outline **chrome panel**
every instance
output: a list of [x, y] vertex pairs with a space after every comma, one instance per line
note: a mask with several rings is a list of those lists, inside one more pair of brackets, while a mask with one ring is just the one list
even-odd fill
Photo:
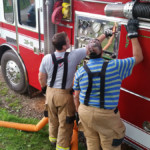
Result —
[[[121, 22], [119, 18], [112, 17], [108, 17], [103, 15], [99, 15], [95, 14], [87, 13], [76, 11], [75, 14], [75, 32], [74, 30], [75, 39], [74, 37], [75, 48], [78, 48], [85, 47], [91, 39], [99, 37], [100, 35], [104, 33], [105, 30], [115, 27], [116, 29], [114, 36], [115, 37], [110, 38], [106, 38], [104, 42], [102, 42], [102, 46], [105, 51], [103, 51], [103, 58], [106, 59], [112, 59], [117, 58], [118, 54], [118, 49], [120, 37]], [[107, 43], [111, 43], [112, 44], [110, 45]], [[110, 41], [111, 39], [111, 42]]]
[[[85, 16], [91, 17], [97, 19], [105, 19], [103, 20], [107, 19], [108, 21], [112, 21], [117, 22], [123, 25], [127, 25], [128, 19], [120, 18], [116, 17], [112, 17], [101, 15], [88, 13], [77, 11], [75, 13], [77, 18], [78, 14], [79, 15], [84, 17]], [[139, 24], [139, 28], [148, 29], [150, 29], [150, 23], [141, 21], [139, 20], [140, 21]]]
[[51, 21], [51, 17], [53, 10], [54, 0], [44, 0], [43, 3], [43, 9], [44, 7], [43, 11], [44, 25], [44, 54], [51, 53], [54, 51], [54, 47], [53, 47], [51, 38], [52, 38], [55, 33], [55, 26]]
[[18, 53], [20, 53], [19, 48], [19, 41], [18, 38], [19, 40], [18, 35], [18, 20], [17, 16], [18, 18], [17, 14], [18, 10], [17, 9], [18, 4], [16, 3], [19, 1], [13, 0], [14, 14], [15, 23], [16, 33], [16, 41], [17, 49]]
[[41, 51], [41, 27], [40, 23], [41, 21], [40, 16], [41, 18], [40, 12], [40, 8], [38, 8], [38, 30], [39, 44], [39, 54]]

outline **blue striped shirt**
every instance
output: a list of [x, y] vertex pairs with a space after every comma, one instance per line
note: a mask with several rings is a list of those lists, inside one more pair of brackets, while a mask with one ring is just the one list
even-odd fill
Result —
[[[117, 107], [119, 99], [120, 90], [121, 84], [123, 79], [127, 77], [131, 74], [133, 67], [135, 63], [135, 58], [133, 57], [125, 59], [117, 59], [109, 61], [108, 65], [106, 69], [105, 80], [105, 90], [104, 95], [105, 93], [104, 101], [105, 99], [104, 108], [107, 109], [113, 109]], [[80, 103], [84, 104], [84, 101], [86, 93], [88, 86], [88, 75], [86, 71], [85, 71], [83, 67], [80, 67], [76, 73], [75, 75], [75, 79], [73, 89], [76, 90], [80, 90], [80, 96], [79, 94]], [[99, 104], [100, 96], [100, 77], [94, 77], [93, 79], [92, 90], [90, 95], [89, 106], [98, 107], [100, 107], [100, 102]], [[98, 58], [96, 59], [90, 59], [87, 65], [91, 71], [92, 72], [101, 72], [101, 70], [104, 60], [103, 58]]]

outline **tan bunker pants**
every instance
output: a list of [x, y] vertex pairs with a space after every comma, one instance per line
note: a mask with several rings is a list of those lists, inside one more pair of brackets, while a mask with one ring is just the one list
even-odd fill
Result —
[[83, 131], [86, 137], [88, 150], [101, 150], [101, 148], [104, 150], [121, 150], [121, 144], [125, 135], [125, 127], [120, 118], [120, 116], [119, 112], [115, 113], [114, 110], [110, 110], [102, 109], [94, 107], [86, 106], [82, 104], [80, 104], [78, 112], [79, 112], [79, 116], [80, 118], [81, 124], [79, 124], [79, 128], [81, 126], [83, 127]]
[[[63, 150], [63, 149], [68, 150], [69, 150], [72, 134], [73, 130], [74, 120], [75, 110], [75, 106], [73, 100], [73, 96], [74, 95], [70, 94], [70, 90], [59, 89], [47, 87], [46, 98], [46, 102], [48, 105], [49, 126], [49, 138], [51, 142], [56, 142], [56, 149]], [[66, 123], [66, 119], [67, 117], [67, 121]]]

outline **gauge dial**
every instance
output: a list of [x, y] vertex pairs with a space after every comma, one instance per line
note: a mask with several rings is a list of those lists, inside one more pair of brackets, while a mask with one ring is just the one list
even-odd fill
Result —
[[80, 28], [79, 31], [80, 34], [84, 33], [83, 32], [83, 28]]
[[86, 29], [88, 26], [88, 22], [87, 21], [83, 21], [82, 27], [84, 28], [82, 29]]
[[85, 28], [84, 35], [87, 35], [88, 34], [88, 30], [86, 29]]
[[82, 44], [80, 43], [78, 45], [80, 49], [82, 46]]
[[93, 31], [96, 33], [100, 30], [101, 26], [101, 24], [96, 22], [94, 22], [92, 26]]
[[83, 23], [83, 20], [79, 20], [79, 27], [81, 27]]

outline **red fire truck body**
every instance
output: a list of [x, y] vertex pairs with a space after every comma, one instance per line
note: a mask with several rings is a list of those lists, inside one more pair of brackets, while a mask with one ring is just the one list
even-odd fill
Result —
[[[51, 41], [53, 35], [58, 32], [65, 31], [68, 35], [70, 39], [71, 45], [70, 51], [76, 48], [83, 47], [87, 44], [90, 39], [98, 37], [106, 28], [115, 27], [116, 34], [112, 40], [112, 47], [110, 44], [104, 52], [103, 58], [108, 60], [118, 58], [120, 59], [132, 56], [132, 47], [130, 39], [128, 38], [125, 26], [127, 23], [128, 19], [136, 17], [140, 20], [139, 39], [143, 52], [144, 58], [143, 62], [134, 67], [132, 75], [125, 79], [122, 83], [120, 95], [119, 106], [121, 117], [126, 127], [126, 134], [125, 141], [136, 149], [150, 149], [150, 87], [149, 89], [150, 81], [150, 54], [149, 50], [150, 36], [150, 20], [149, 16], [145, 15], [145, 11], [150, 14], [150, 5], [149, 0], [146, 1], [112, 0], [47, 0], [0, 0], [0, 56], [2, 73], [7, 83], [11, 89], [19, 93], [24, 93], [30, 85], [40, 90], [41, 88], [38, 79], [39, 66], [42, 60], [43, 56], [54, 51]], [[111, 41], [107, 38], [102, 47], [104, 48]]]

